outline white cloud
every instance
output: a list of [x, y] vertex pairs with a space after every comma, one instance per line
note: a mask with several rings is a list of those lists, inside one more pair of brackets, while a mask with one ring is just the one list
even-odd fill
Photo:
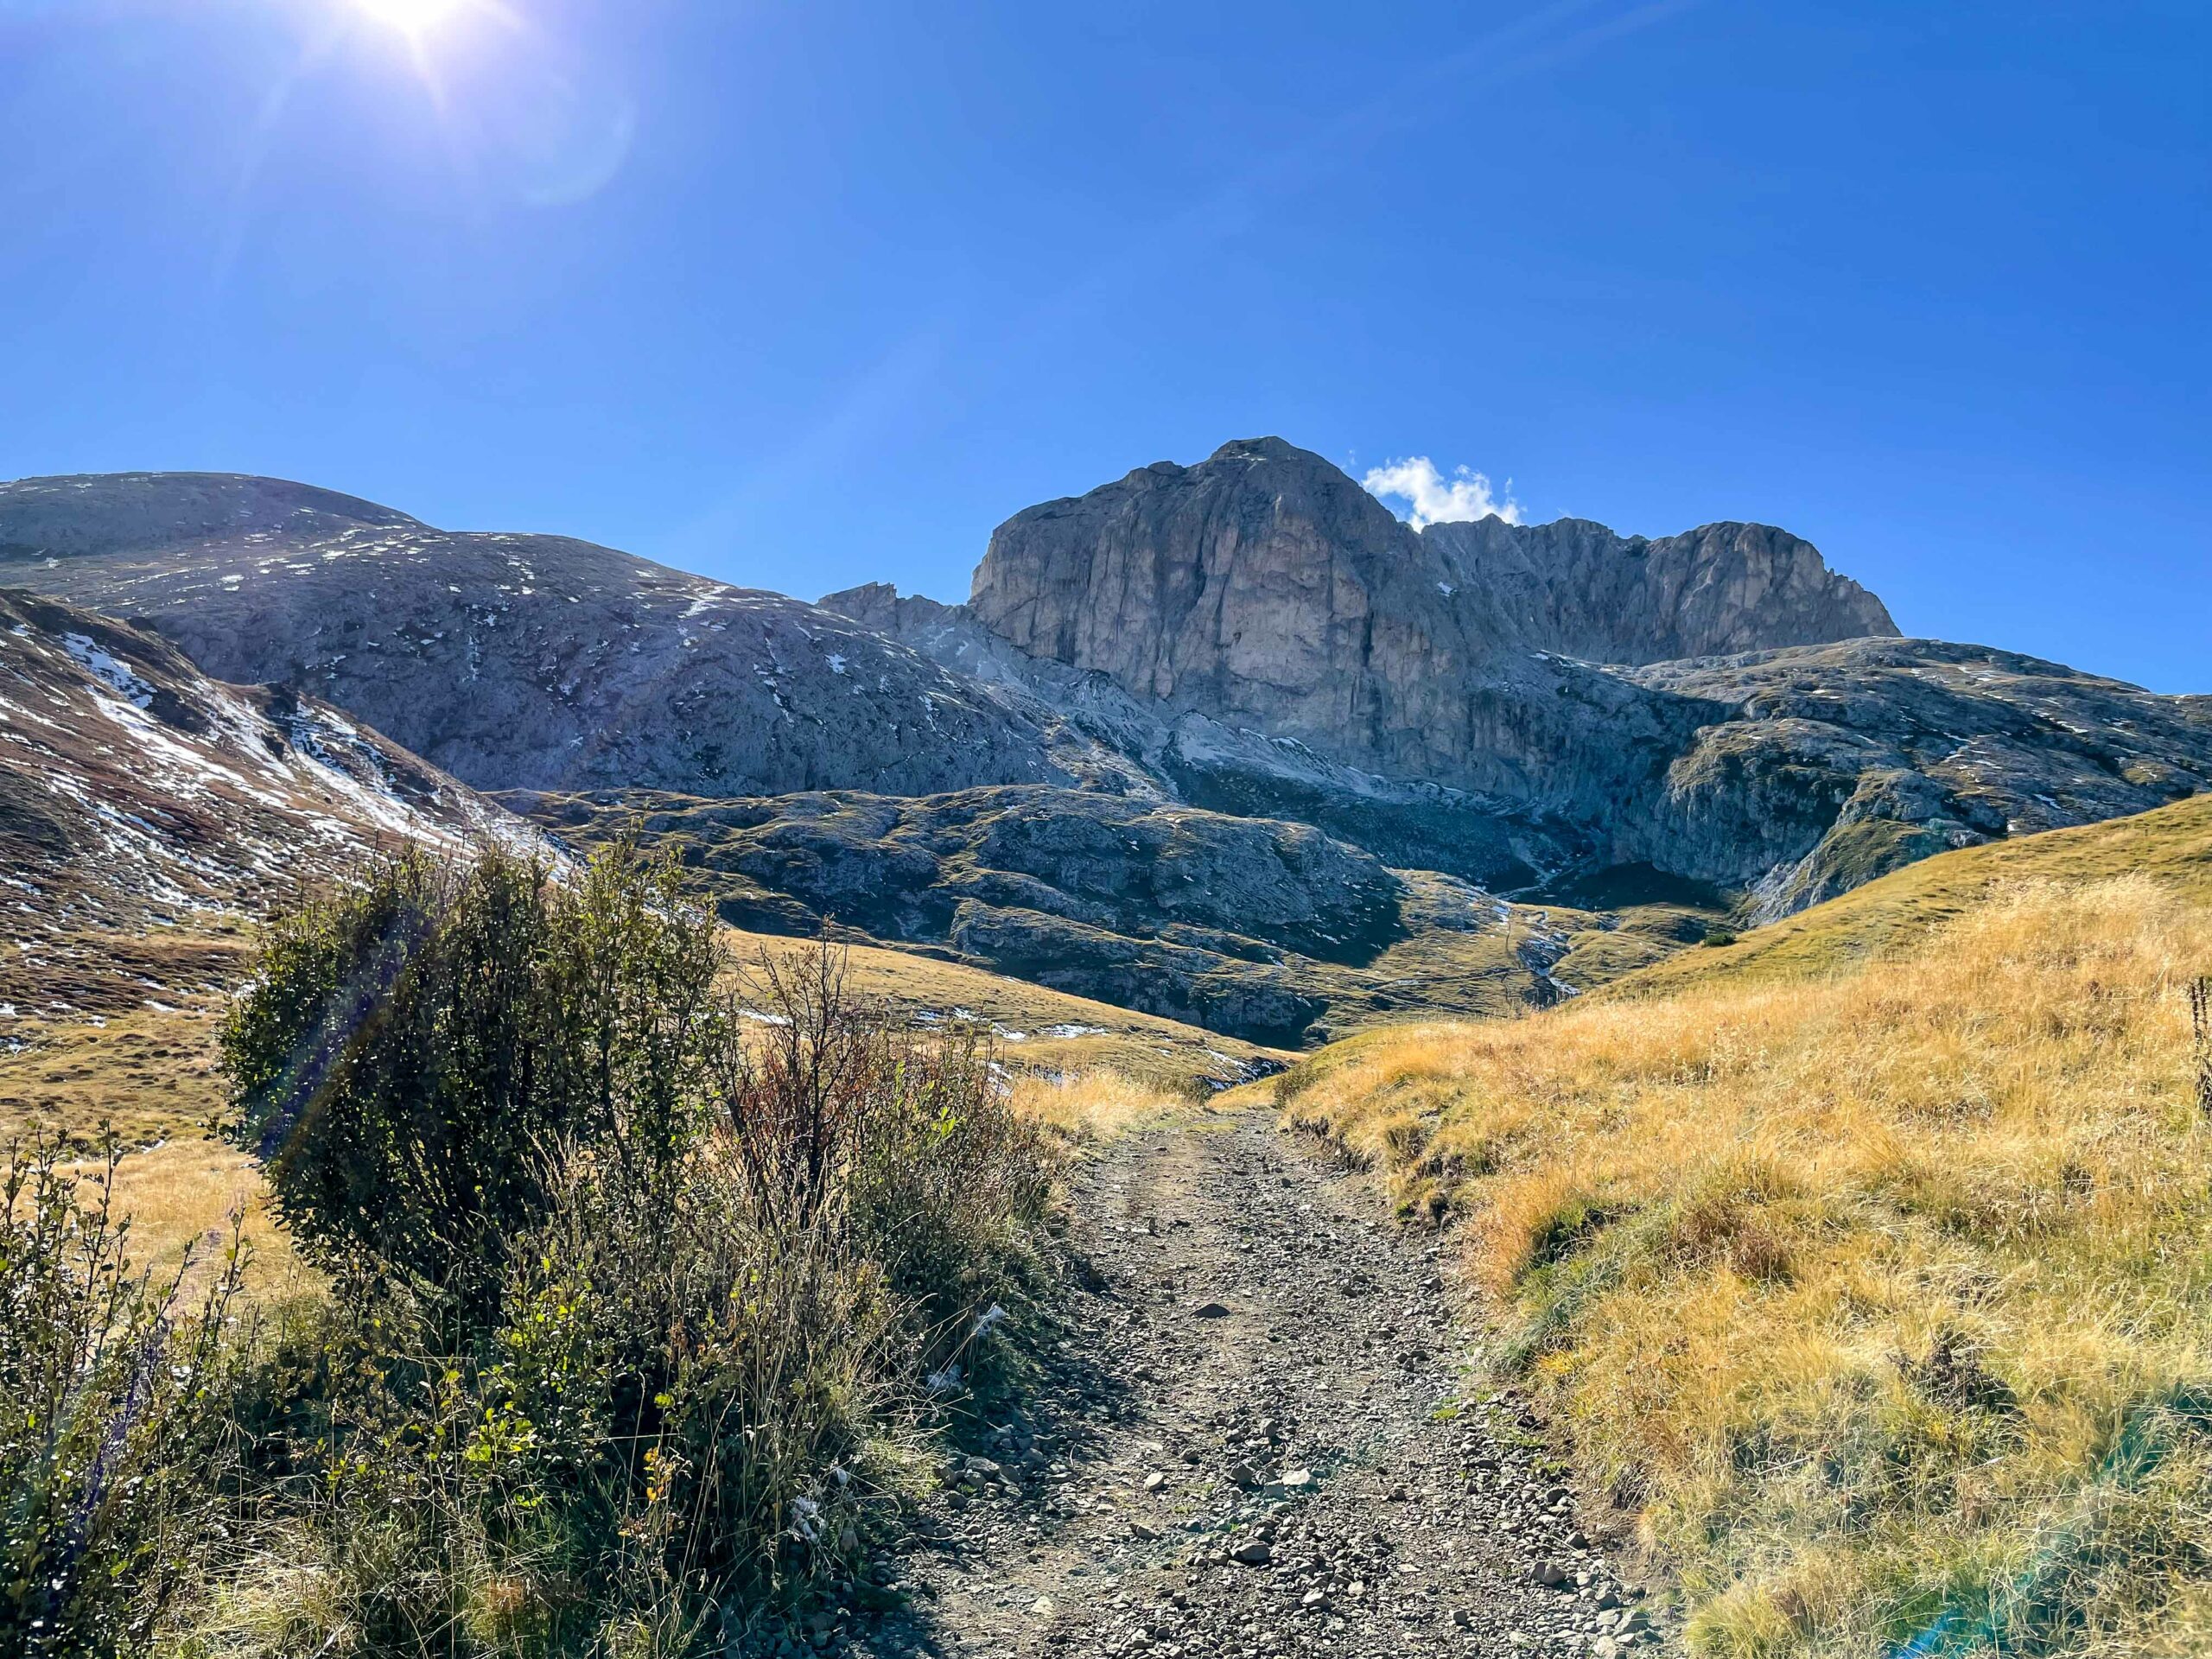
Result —
[[1488, 476], [1460, 465], [1447, 480], [1428, 457], [1416, 455], [1369, 470], [1363, 481], [1365, 488], [1379, 498], [1402, 499], [1410, 505], [1405, 518], [1417, 530], [1436, 522], [1468, 521], [1495, 515], [1510, 524], [1521, 523], [1520, 505], [1510, 498], [1510, 480], [1497, 495]]

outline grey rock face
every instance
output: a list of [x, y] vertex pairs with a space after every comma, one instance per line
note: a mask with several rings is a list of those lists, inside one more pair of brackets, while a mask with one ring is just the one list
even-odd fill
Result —
[[1135, 694], [1300, 740], [1348, 762], [1482, 789], [1497, 736], [1465, 695], [1477, 677], [1519, 702], [1554, 694], [1558, 676], [1531, 653], [1624, 664], [1896, 632], [1878, 600], [1827, 569], [1810, 544], [1767, 527], [1723, 524], [1653, 543], [1578, 521], [1520, 528], [1493, 519], [1412, 531], [1334, 466], [1274, 438], [1230, 444], [1192, 468], [1159, 462], [1080, 498], [1035, 506], [1000, 526], [977, 572], [968, 608], [975, 619], [1030, 655], [1103, 672]]
[[1481, 595], [1521, 644], [1588, 661], [1635, 664], [1866, 637], [1895, 637], [1898, 632], [1882, 601], [1849, 578], [1830, 570], [1812, 544], [1771, 526], [1723, 522], [1656, 540], [1618, 536], [1601, 524], [1573, 518], [1520, 526], [1492, 516], [1478, 521], [1431, 524], [1420, 535], [1452, 573], [1441, 579], [1460, 591]]
[[218, 678], [283, 683], [340, 706], [465, 781], [484, 788], [647, 785], [711, 794], [772, 792], [839, 785], [914, 793], [1005, 781], [1065, 781], [1044, 734], [962, 678], [851, 622], [778, 594], [731, 588], [591, 544], [556, 537], [448, 533], [331, 493], [270, 480], [215, 475], [135, 474], [0, 484], [0, 578], [149, 622]]
[[2166, 696], [2016, 653], [1932, 640], [1860, 640], [1706, 661], [1656, 664], [1634, 671], [1639, 684], [1731, 705], [1731, 718], [1703, 728], [1669, 769], [1665, 789], [1633, 843], [1662, 867], [1751, 891], [1751, 913], [1762, 920], [1804, 907], [1936, 850], [2146, 810], [2212, 788], [2212, 698]]
[[[1764, 526], [1721, 524], [1652, 542], [1579, 521], [1515, 527], [1495, 518], [1409, 531], [1321, 458], [1270, 439], [1231, 444], [1192, 468], [1158, 463], [1083, 497], [1031, 508], [999, 528], [965, 613], [1032, 657], [1102, 674], [1176, 723], [1197, 719], [1298, 744], [1324, 762], [1394, 780], [1421, 779], [1542, 823], [1580, 826], [1594, 841], [1594, 862], [1634, 865], [1749, 893], [1755, 917], [1786, 912], [1936, 850], [1999, 836], [2145, 810], [2212, 785], [2212, 729], [2203, 699], [2164, 698], [2044, 662], [1931, 642], [1900, 640], [1885, 607], [1797, 538]], [[1269, 810], [1310, 814], [1280, 795]]]
[[644, 792], [588, 796], [511, 793], [502, 800], [579, 846], [626, 837], [679, 852], [694, 888], [734, 925], [759, 931], [811, 934], [828, 920], [888, 941], [945, 952], [1020, 978], [1261, 1043], [1292, 1046], [1416, 1005], [1492, 1014], [1551, 995], [1548, 962], [1527, 957], [1535, 924], [1477, 887], [1426, 872], [1400, 872], [1306, 823], [1236, 817], [1096, 791], [1008, 785], [907, 800], [843, 792], [715, 801]]
[[[984, 626], [967, 607], [947, 606], [877, 583], [824, 597], [822, 607], [855, 619], [987, 685], [995, 696], [1053, 734], [1055, 760], [1089, 786], [1153, 800], [1178, 800], [1229, 814], [1302, 820], [1375, 852], [1394, 866], [1436, 869], [1501, 890], [1529, 887], [1587, 857], [1596, 843], [1572, 821], [1517, 800], [1450, 787], [1419, 776], [1389, 778], [1335, 760], [1296, 740], [1131, 693], [1105, 673], [1032, 656]], [[1525, 779], [1502, 768], [1491, 774], [1525, 794]]]

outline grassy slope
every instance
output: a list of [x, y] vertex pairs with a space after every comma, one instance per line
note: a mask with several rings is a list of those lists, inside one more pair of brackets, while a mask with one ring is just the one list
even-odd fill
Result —
[[1925, 1651], [2176, 1655], [2212, 1652], [2212, 1134], [2195, 1103], [2186, 984], [2212, 969], [2212, 800], [2197, 799], [2148, 816], [1938, 857], [1722, 950], [1694, 950], [1569, 1007], [1512, 1023], [1422, 1026], [1353, 1039], [1307, 1061], [1286, 1092], [1291, 1109], [1375, 1156], [1410, 1205], [1463, 1211], [1471, 1265], [1500, 1301], [1499, 1361], [1525, 1371], [1574, 1433], [1588, 1473], [1681, 1572], [1700, 1649], [1730, 1655], [1864, 1654], [1922, 1637]]
[[[865, 995], [880, 998], [911, 1017], [955, 1018], [994, 1027], [1004, 1062], [1014, 1068], [1067, 1073], [1103, 1068], [1172, 1084], [1205, 1076], [1228, 1082], [1251, 1062], [1294, 1058], [1181, 1023], [1082, 998], [967, 965], [900, 950], [857, 944], [846, 946], [853, 981]], [[726, 930], [729, 947], [741, 967], [760, 951], [784, 952], [812, 948], [804, 941]]]
[[1672, 957], [1617, 987], [1614, 995], [1668, 995], [1700, 983], [1785, 979], [1844, 969], [1884, 953], [1909, 949], [1943, 925], [1983, 905], [2004, 884], [2029, 880], [2073, 882], [2133, 873], [2155, 881], [2191, 903], [2212, 906], [2212, 796], [2201, 796], [2136, 817], [1989, 843], [1927, 859], [1780, 923], [1756, 931], [1726, 950], [1694, 950]]

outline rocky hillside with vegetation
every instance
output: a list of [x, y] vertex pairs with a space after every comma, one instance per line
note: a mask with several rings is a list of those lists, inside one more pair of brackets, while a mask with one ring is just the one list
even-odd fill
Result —
[[210, 678], [161, 635], [30, 594], [0, 589], [0, 1006], [11, 1019], [111, 1013], [215, 990], [238, 970], [232, 924], [360, 861], [372, 849], [423, 845], [456, 849], [487, 840], [533, 848], [538, 835], [520, 820], [328, 704], [281, 686], [239, 686]]
[[2166, 696], [2003, 651], [1900, 638], [1883, 604], [1785, 531], [1727, 523], [1650, 541], [1584, 522], [1406, 524], [1324, 459], [1274, 438], [1233, 442], [1195, 467], [1159, 463], [1001, 524], [959, 607], [864, 585], [807, 605], [557, 537], [448, 532], [355, 499], [266, 479], [134, 474], [0, 484], [0, 575], [154, 630], [208, 674], [327, 703], [476, 788], [505, 791], [587, 842], [634, 819], [676, 833], [731, 920], [777, 931], [834, 925], [1268, 1044], [1323, 1040], [1410, 1006], [1470, 1012], [1550, 1001], [1701, 936], [1709, 925], [1783, 916], [1936, 852], [2145, 810], [2212, 787], [2212, 700]]
[[1597, 863], [1640, 864], [1746, 895], [1753, 916], [1778, 914], [1944, 847], [2141, 810], [2212, 786], [2212, 703], [2164, 696], [2005, 652], [1897, 639], [1886, 610], [1798, 539], [1767, 527], [1722, 524], [1649, 543], [1571, 521], [1530, 529], [1491, 520], [1413, 531], [1322, 458], [1267, 438], [1228, 445], [1194, 467], [1158, 463], [1084, 496], [1031, 509], [1000, 527], [977, 573], [967, 613], [1032, 656], [1104, 675], [1133, 696], [1298, 743], [1329, 760], [1392, 779], [1421, 779], [1572, 823], [1592, 837]]
[[632, 842], [681, 857], [690, 887], [736, 928], [804, 937], [827, 925], [982, 966], [1034, 983], [1268, 1046], [1297, 1047], [1422, 1008], [1497, 1015], [1560, 999], [1703, 938], [1723, 918], [1711, 906], [1598, 893], [1575, 904], [1513, 904], [1463, 879], [1430, 870], [1391, 868], [1371, 853], [1300, 822], [1241, 817], [1127, 796], [1032, 785], [903, 799], [844, 792], [721, 801], [639, 791], [590, 796], [508, 793], [499, 798], [575, 849]]

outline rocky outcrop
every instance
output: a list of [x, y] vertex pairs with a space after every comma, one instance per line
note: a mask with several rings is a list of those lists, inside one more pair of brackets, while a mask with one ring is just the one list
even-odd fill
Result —
[[[1152, 800], [1176, 800], [1226, 813], [1303, 821], [1373, 851], [1391, 864], [1439, 870], [1502, 891], [1533, 887], [1588, 858], [1595, 845], [1586, 830], [1562, 816], [1516, 800], [1452, 787], [1419, 775], [1389, 777], [1332, 759], [1296, 739], [1131, 693], [1104, 673], [1030, 655], [983, 626], [966, 607], [948, 606], [878, 583], [824, 596], [823, 607], [851, 617], [987, 685], [999, 697], [1053, 736], [1055, 760], [1089, 786]], [[1508, 788], [1526, 789], [1522, 774], [1500, 771]]]
[[1478, 771], [1491, 738], [1459, 704], [1475, 677], [1550, 692], [1554, 673], [1528, 671], [1530, 652], [1625, 664], [1897, 632], [1880, 601], [1827, 568], [1810, 544], [1770, 527], [1722, 524], [1651, 543], [1578, 520], [1522, 528], [1493, 518], [1412, 531], [1337, 467], [1275, 438], [1229, 444], [1195, 467], [1159, 462], [1084, 496], [1032, 508], [1000, 526], [976, 574], [968, 609], [975, 620], [1032, 656], [1104, 673], [1134, 694], [1296, 738], [1354, 763], [1417, 767], [1446, 783]]
[[[1427, 873], [1393, 871], [1371, 854], [1304, 823], [1230, 816], [1088, 791], [1008, 786], [907, 800], [842, 792], [721, 802], [645, 792], [593, 796], [511, 793], [502, 799], [579, 847], [625, 838], [678, 851], [694, 887], [733, 925], [757, 931], [809, 934], [833, 923], [881, 940], [938, 950], [1020, 978], [1261, 1043], [1293, 1046], [1343, 1033], [1407, 1006], [1496, 1014], [1558, 994], [1548, 973], [1570, 946], [1567, 935], [1541, 959], [1522, 954], [1549, 934], [1537, 918], [1464, 882]], [[1616, 919], [1582, 917], [1576, 926], [1602, 931]], [[1649, 933], [1656, 954], [1678, 941]], [[1679, 931], [1688, 912], [1676, 909], [1664, 921]]]
[[1596, 663], [1638, 664], [1868, 637], [1894, 637], [1899, 632], [1882, 602], [1854, 581], [1831, 570], [1810, 543], [1769, 525], [1721, 522], [1656, 540], [1621, 537], [1599, 524], [1569, 518], [1534, 525], [1511, 524], [1494, 516], [1478, 521], [1430, 524], [1420, 535], [1448, 571], [1441, 579], [1460, 592], [1481, 595], [1522, 645]]
[[281, 683], [341, 707], [463, 780], [482, 788], [645, 785], [712, 794], [777, 792], [836, 785], [915, 793], [1006, 781], [1066, 781], [1044, 734], [963, 677], [841, 618], [780, 595], [721, 585], [590, 543], [555, 537], [442, 532], [394, 512], [302, 486], [228, 475], [130, 474], [0, 484], [0, 578], [146, 621], [219, 679]]
[[1591, 837], [1590, 864], [1633, 865], [1745, 893], [1750, 915], [1777, 915], [1948, 845], [2150, 808], [2212, 785], [2212, 732], [2202, 700], [2169, 698], [2006, 653], [1899, 639], [1885, 607], [1800, 539], [1766, 526], [1721, 524], [1651, 542], [1576, 520], [1518, 527], [1494, 518], [1411, 531], [1321, 458], [1271, 438], [1230, 444], [1195, 467], [1158, 463], [1089, 493], [1019, 513], [995, 534], [963, 615], [1033, 658], [1101, 675], [1179, 721], [1294, 741], [1326, 764], [1398, 782], [1417, 779]]
[[2212, 698], [2167, 696], [2016, 653], [1936, 640], [1868, 640], [1641, 668], [1633, 678], [1657, 690], [1726, 704], [1730, 717], [1702, 728], [1669, 769], [1662, 794], [1618, 846], [1672, 869], [1749, 891], [1748, 913], [1762, 920], [1801, 909], [1937, 850], [2145, 811], [2212, 788]]

